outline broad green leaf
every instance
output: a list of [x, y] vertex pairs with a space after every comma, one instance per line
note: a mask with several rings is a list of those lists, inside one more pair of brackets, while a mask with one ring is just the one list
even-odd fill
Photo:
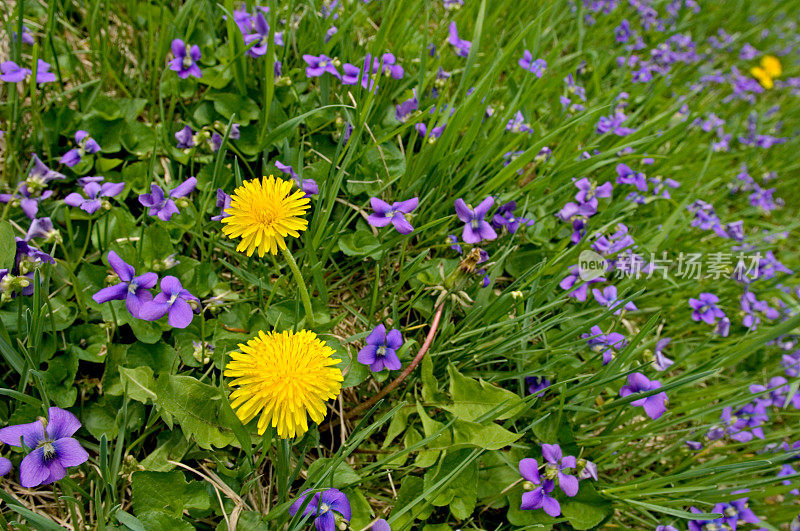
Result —
[[142, 366], [131, 369], [124, 367], [120, 367], [120, 379], [128, 397], [143, 403], [154, 402], [157, 400], [157, 395], [153, 390], [155, 387], [155, 380], [151, 367]]
[[180, 426], [187, 438], [192, 437], [201, 448], [208, 449], [227, 446], [235, 439], [233, 433], [219, 422], [219, 414], [222, 401], [222, 397], [218, 388], [200, 382], [193, 377], [164, 374], [159, 377], [156, 382], [157, 405], [162, 414], [167, 413], [168, 419], [173, 418]]
[[492, 385], [483, 381], [476, 380], [466, 377], [459, 372], [453, 364], [449, 364], [447, 370], [450, 377], [450, 394], [454, 403], [444, 407], [458, 418], [469, 421], [474, 421], [492, 411], [499, 411], [493, 418], [500, 420], [507, 419], [513, 416], [526, 407], [519, 396], [512, 392]]
[[454, 433], [452, 445], [465, 445], [474, 446], [488, 450], [498, 450], [507, 446], [518, 440], [523, 435], [513, 433], [507, 430], [498, 424], [492, 423], [485, 425], [460, 420], [456, 420], [453, 427]]
[[132, 497], [134, 513], [141, 519], [147, 512], [158, 511], [171, 516], [179, 518], [185, 509], [207, 509], [211, 506], [205, 483], [198, 481], [187, 482], [182, 471], [177, 470], [169, 472], [157, 472], [137, 471], [132, 474]]

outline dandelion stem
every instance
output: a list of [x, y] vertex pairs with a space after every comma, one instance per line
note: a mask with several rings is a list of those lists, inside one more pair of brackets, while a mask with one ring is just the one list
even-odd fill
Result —
[[306, 327], [313, 330], [314, 324], [314, 318], [313, 309], [303, 276], [298, 266], [291, 253], [288, 249], [282, 249], [282, 252], [295, 278], [300, 295], [304, 308], [306, 316]]

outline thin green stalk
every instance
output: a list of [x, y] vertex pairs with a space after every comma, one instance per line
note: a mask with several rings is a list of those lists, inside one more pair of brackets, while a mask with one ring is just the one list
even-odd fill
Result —
[[305, 281], [299, 268], [291, 253], [288, 249], [282, 249], [282, 253], [288, 264], [295, 278], [297, 286], [306, 315], [306, 327], [313, 330], [315, 322], [313, 309]]

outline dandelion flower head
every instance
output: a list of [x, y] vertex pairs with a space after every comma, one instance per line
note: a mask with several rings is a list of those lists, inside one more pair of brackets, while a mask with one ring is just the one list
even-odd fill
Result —
[[230, 239], [241, 238], [241, 242], [237, 246], [237, 251], [244, 252], [250, 257], [258, 249], [258, 256], [262, 257], [267, 251], [276, 255], [279, 249], [286, 249], [285, 237], [289, 236], [298, 237], [300, 232], [307, 228], [309, 222], [302, 217], [309, 207], [309, 200], [301, 189], [292, 191], [292, 182], [270, 176], [244, 182], [242, 186], [236, 188], [231, 196], [230, 206], [225, 209], [226, 216], [220, 220], [224, 224], [223, 231]]
[[277, 429], [278, 435], [283, 438], [302, 436], [308, 429], [308, 417], [318, 425], [325, 417], [327, 400], [336, 398], [340, 391], [343, 378], [341, 370], [334, 366], [342, 361], [333, 357], [334, 351], [312, 331], [302, 330], [297, 332], [261, 332], [245, 344], [239, 344], [240, 351], [234, 351], [225, 370], [225, 376], [234, 378], [229, 385], [235, 389], [231, 395], [231, 405], [244, 425], [259, 415], [257, 426], [258, 434], [263, 434], [269, 425]]

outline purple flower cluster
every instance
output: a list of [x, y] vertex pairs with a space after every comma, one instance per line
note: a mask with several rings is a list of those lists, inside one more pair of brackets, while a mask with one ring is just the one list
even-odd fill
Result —
[[571, 239], [572, 244], [577, 244], [582, 238], [585, 233], [585, 228], [588, 218], [596, 214], [598, 205], [598, 198], [607, 198], [611, 197], [613, 190], [613, 186], [609, 181], [599, 186], [596, 182], [591, 181], [587, 178], [581, 178], [574, 183], [578, 189], [578, 193], [574, 197], [576, 202], [569, 202], [564, 205], [557, 215], [563, 222], [572, 222], [573, 231]]
[[542, 444], [542, 453], [544, 460], [542, 466], [544, 470], [540, 472], [540, 466], [537, 460], [533, 458], [524, 458], [519, 463], [519, 472], [526, 481], [523, 485], [527, 492], [522, 495], [521, 510], [532, 510], [543, 509], [549, 515], [555, 517], [561, 515], [561, 507], [559, 502], [552, 494], [557, 485], [569, 497], [575, 496], [579, 489], [579, 479], [566, 471], [576, 468], [577, 462], [575, 456], [563, 456], [560, 446], [556, 444]]
[[75, 133], [74, 138], [76, 146], [77, 147], [70, 150], [62, 156], [60, 162], [70, 167], [72, 167], [80, 163], [86, 154], [93, 154], [99, 152], [101, 149], [99, 145], [94, 139], [90, 137], [88, 131], [80, 130]]
[[76, 192], [71, 193], [64, 198], [64, 203], [70, 206], [79, 208], [89, 214], [93, 214], [102, 208], [107, 209], [111, 208], [110, 204], [102, 198], [118, 196], [123, 190], [126, 183], [113, 183], [103, 182], [104, 178], [100, 176], [94, 177], [86, 177], [79, 179], [79, 183], [82, 187], [84, 195]]
[[[0, 80], [11, 83], [17, 83], [29, 80], [33, 73], [31, 69], [19, 66], [16, 62], [8, 60], [0, 64]], [[36, 68], [36, 83], [41, 84], [55, 82], [57, 78], [55, 73], [49, 71], [51, 65], [38, 58]]]
[[192, 192], [196, 186], [198, 180], [194, 177], [191, 177], [166, 193], [160, 186], [155, 183], [151, 184], [151, 193], [147, 194], [140, 194], [138, 199], [141, 205], [149, 208], [148, 215], [155, 216], [164, 221], [169, 221], [173, 215], [180, 212], [176, 206], [175, 199], [181, 198], [186, 196]]
[[[717, 503], [710, 512], [723, 515], [719, 518], [714, 520], [693, 520], [689, 521], [688, 526], [689, 531], [706, 531], [712, 529], [729, 529], [735, 531], [742, 522], [755, 525], [760, 523], [759, 519], [748, 505], [749, 498], [746, 497], [728, 502]], [[691, 506], [691, 512], [696, 513], [702, 513], [703, 511]]]
[[156, 273], [148, 272], [137, 276], [134, 268], [123, 260], [113, 251], [108, 251], [108, 262], [119, 282], [111, 286], [103, 288], [93, 295], [93, 300], [99, 304], [115, 300], [125, 300], [128, 311], [136, 318], [151, 321], [155, 321], [168, 314], [169, 325], [176, 328], [185, 328], [192, 322], [193, 313], [200, 310], [199, 299], [184, 288], [175, 276], [165, 276], [161, 281], [161, 293], [153, 297], [149, 290], [155, 287], [158, 280]]
[[566, 92], [560, 96], [560, 102], [563, 109], [572, 114], [585, 110], [584, 102], [586, 102], [586, 95], [584, 87], [576, 83], [573, 74], [569, 74], [564, 80], [566, 84]]

